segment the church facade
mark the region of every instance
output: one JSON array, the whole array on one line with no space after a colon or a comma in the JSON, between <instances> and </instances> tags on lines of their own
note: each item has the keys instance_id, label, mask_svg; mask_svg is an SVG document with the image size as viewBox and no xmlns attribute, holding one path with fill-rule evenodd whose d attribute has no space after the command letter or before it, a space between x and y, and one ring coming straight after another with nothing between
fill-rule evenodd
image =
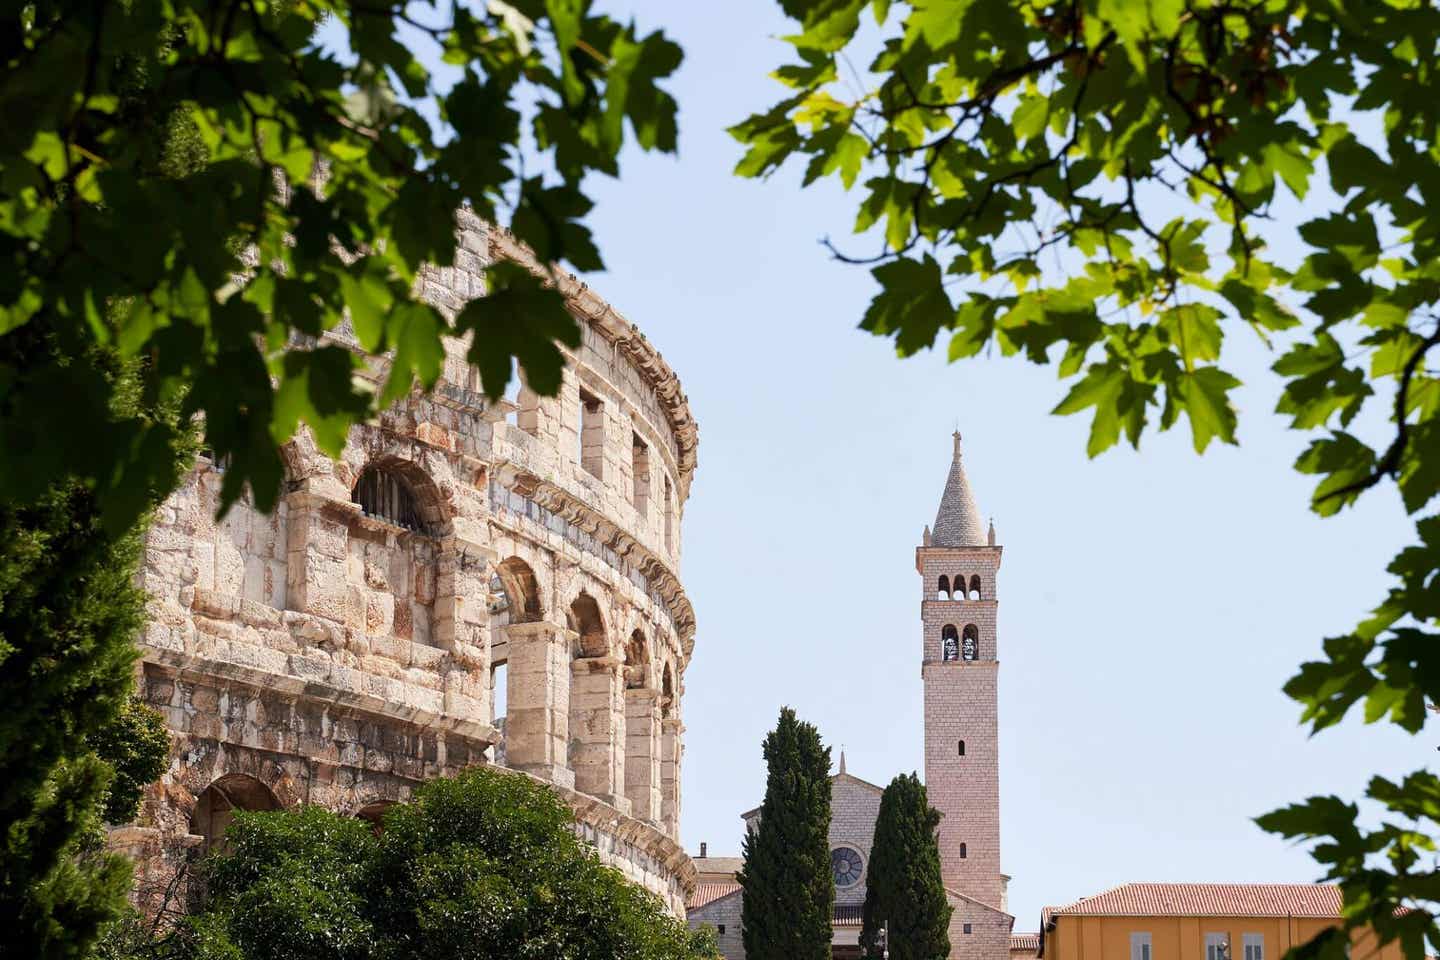
<instances>
[{"instance_id":1,"label":"church facade","mask_svg":"<svg viewBox=\"0 0 1440 960\"><path fill-rule=\"evenodd\" d=\"M963 464L960 435L954 435L953 457L933 527L925 528L915 556L920 582L921 639L919 654L923 691L925 781L930 804L943 814L938 833L942 880L953 909L949 933L952 957L961 960L1017 960L1036 956L1038 936L1014 933L1014 917L1007 912L1006 877L1001 868L999 788L997 582L1002 552L992 527L983 522ZM832 816L829 839L836 894L833 918L832 951L837 960L858 957L862 907L882 787L850 774L842 752L837 773L831 778ZM695 862L700 880L687 911L692 926L713 925L726 960L744 960L740 927L742 891L734 879L733 858L709 858L703 854ZM753 827L759 809L742 814L747 830Z\"/></svg>"}]
</instances>

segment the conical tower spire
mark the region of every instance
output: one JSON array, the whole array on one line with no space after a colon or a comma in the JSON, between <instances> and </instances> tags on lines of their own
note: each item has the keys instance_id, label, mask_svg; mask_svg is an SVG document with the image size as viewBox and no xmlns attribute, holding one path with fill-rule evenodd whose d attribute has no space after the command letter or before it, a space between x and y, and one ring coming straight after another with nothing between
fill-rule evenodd
<instances>
[{"instance_id":1,"label":"conical tower spire","mask_svg":"<svg viewBox=\"0 0 1440 960\"><path fill-rule=\"evenodd\" d=\"M961 436L958 430L953 435L954 448L952 464L932 530L931 541L935 547L952 547L984 546L987 542L987 530L982 519L962 463Z\"/></svg>"}]
</instances>

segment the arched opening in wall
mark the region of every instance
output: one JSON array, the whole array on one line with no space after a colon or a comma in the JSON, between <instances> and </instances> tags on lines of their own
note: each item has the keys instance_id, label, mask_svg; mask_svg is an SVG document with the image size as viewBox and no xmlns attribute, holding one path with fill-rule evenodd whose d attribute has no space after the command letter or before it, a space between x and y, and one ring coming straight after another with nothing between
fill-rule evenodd
<instances>
[{"instance_id":1,"label":"arched opening in wall","mask_svg":"<svg viewBox=\"0 0 1440 960\"><path fill-rule=\"evenodd\" d=\"M241 774L227 774L214 781L200 794L190 819L189 832L203 837L205 852L223 847L224 836L237 811L271 811L280 809L281 805L272 792L256 778Z\"/></svg>"},{"instance_id":2,"label":"arched opening in wall","mask_svg":"<svg viewBox=\"0 0 1440 960\"><path fill-rule=\"evenodd\" d=\"M594 598L582 591L572 604L567 615L567 626L578 635L573 653L575 657L603 657L607 651L605 628L598 604Z\"/></svg>"},{"instance_id":3,"label":"arched opening in wall","mask_svg":"<svg viewBox=\"0 0 1440 960\"><path fill-rule=\"evenodd\" d=\"M496 571L505 599L504 612L508 613L508 623L522 623L539 621L543 618L538 581L531 567L523 560L517 557L510 557L499 564Z\"/></svg>"},{"instance_id":4,"label":"arched opening in wall","mask_svg":"<svg viewBox=\"0 0 1440 960\"><path fill-rule=\"evenodd\" d=\"M386 800L379 800L366 804L356 811L355 818L368 822L371 826L373 833L378 837L383 831L383 821L386 811L395 805L396 801Z\"/></svg>"},{"instance_id":5,"label":"arched opening in wall","mask_svg":"<svg viewBox=\"0 0 1440 960\"><path fill-rule=\"evenodd\" d=\"M951 599L951 588L948 576L941 574L938 579L936 600L947 600Z\"/></svg>"},{"instance_id":6,"label":"arched opening in wall","mask_svg":"<svg viewBox=\"0 0 1440 960\"><path fill-rule=\"evenodd\" d=\"M978 660L979 652L979 634L978 627L974 624L967 624L963 631L961 641L961 655L963 660L970 661Z\"/></svg>"},{"instance_id":7,"label":"arched opening in wall","mask_svg":"<svg viewBox=\"0 0 1440 960\"><path fill-rule=\"evenodd\" d=\"M410 484L399 471L388 466L372 464L363 470L352 491L352 501L359 505L367 516L374 517L403 528L422 533L428 533L429 529L422 515L418 500Z\"/></svg>"},{"instance_id":8,"label":"arched opening in wall","mask_svg":"<svg viewBox=\"0 0 1440 960\"><path fill-rule=\"evenodd\" d=\"M982 599L981 578L977 575L971 577L969 589L970 598L974 600L978 600Z\"/></svg>"},{"instance_id":9,"label":"arched opening in wall","mask_svg":"<svg viewBox=\"0 0 1440 960\"><path fill-rule=\"evenodd\" d=\"M648 656L646 640L641 630L635 629L625 646L624 676L626 689L638 689L646 686L646 668Z\"/></svg>"},{"instance_id":10,"label":"arched opening in wall","mask_svg":"<svg viewBox=\"0 0 1440 960\"><path fill-rule=\"evenodd\" d=\"M952 624L945 624L941 630L942 662L959 661L959 630Z\"/></svg>"},{"instance_id":11,"label":"arched opening in wall","mask_svg":"<svg viewBox=\"0 0 1440 960\"><path fill-rule=\"evenodd\" d=\"M968 851L966 843L963 842L959 844L959 858L964 859L968 858Z\"/></svg>"},{"instance_id":12,"label":"arched opening in wall","mask_svg":"<svg viewBox=\"0 0 1440 960\"><path fill-rule=\"evenodd\" d=\"M612 777L614 744L611 736L617 691L613 686L616 679L614 661L605 659L609 646L600 607L594 597L582 591L571 604L567 614L567 625L576 635L572 650L572 662L569 672L567 764L574 773L576 789L586 793L613 795L617 789Z\"/></svg>"},{"instance_id":13,"label":"arched opening in wall","mask_svg":"<svg viewBox=\"0 0 1440 960\"><path fill-rule=\"evenodd\" d=\"M661 718L668 718L674 715L674 683L671 665L667 663L663 669L661 692Z\"/></svg>"}]
</instances>

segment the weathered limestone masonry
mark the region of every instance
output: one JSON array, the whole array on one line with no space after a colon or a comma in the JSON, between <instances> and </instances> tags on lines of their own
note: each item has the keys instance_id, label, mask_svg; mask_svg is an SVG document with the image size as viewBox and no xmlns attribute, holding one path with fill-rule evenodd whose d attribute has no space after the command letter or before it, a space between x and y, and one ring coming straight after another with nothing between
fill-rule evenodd
<instances>
[{"instance_id":1,"label":"weathered limestone masonry","mask_svg":"<svg viewBox=\"0 0 1440 960\"><path fill-rule=\"evenodd\" d=\"M998 735L998 662L996 635L996 580L1002 556L992 528L985 530L962 464L960 436L955 433L953 461L933 531L927 528L915 558L922 586L925 779L929 803L943 814L938 833L942 879L954 906L950 929L952 957L1003 960L1008 957L1013 919L1006 911L1006 879L1001 872Z\"/></svg>"},{"instance_id":2,"label":"weathered limestone masonry","mask_svg":"<svg viewBox=\"0 0 1440 960\"><path fill-rule=\"evenodd\" d=\"M142 645L141 691L165 716L174 741L169 769L149 790L137 823L114 831L111 841L139 860L142 898L157 897L186 860L219 840L235 809L265 809L310 803L371 819L425 780L487 762L547 781L576 811L580 832L606 860L659 895L678 916L695 881L694 866L679 845L683 675L693 647L694 613L679 579L681 518L696 464L697 429L676 376L642 334L582 284L567 276L559 286L584 332L557 398L541 398L522 385L512 401L486 403L460 343L448 344L444 378L430 396L414 395L351 434L343 459L331 462L304 434L287 446L286 493L270 516L243 502L215 522L223 465L203 461L161 510L149 535L143 580L152 618ZM427 272L422 295L448 313L480 294L485 263L504 257L539 270L529 253L462 210L456 266ZM388 364L378 359L366 375L381 382ZM343 326L329 338L354 345Z\"/></svg>"}]
</instances>

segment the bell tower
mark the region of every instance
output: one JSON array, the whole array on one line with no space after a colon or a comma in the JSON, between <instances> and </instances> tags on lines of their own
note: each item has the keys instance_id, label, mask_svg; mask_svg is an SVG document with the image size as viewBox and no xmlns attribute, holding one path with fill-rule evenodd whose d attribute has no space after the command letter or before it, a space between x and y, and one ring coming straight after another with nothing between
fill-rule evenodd
<instances>
[{"instance_id":1,"label":"bell tower","mask_svg":"<svg viewBox=\"0 0 1440 960\"><path fill-rule=\"evenodd\" d=\"M997 575L1003 551L995 543L994 526L984 526L962 462L960 433L954 433L953 459L933 528L927 527L915 558L922 585L921 615L923 630L921 665L924 693L925 777L929 802L944 816L938 829L942 879L947 888L995 908L1005 911L1005 879L1001 872L998 743Z\"/></svg>"}]
</instances>

